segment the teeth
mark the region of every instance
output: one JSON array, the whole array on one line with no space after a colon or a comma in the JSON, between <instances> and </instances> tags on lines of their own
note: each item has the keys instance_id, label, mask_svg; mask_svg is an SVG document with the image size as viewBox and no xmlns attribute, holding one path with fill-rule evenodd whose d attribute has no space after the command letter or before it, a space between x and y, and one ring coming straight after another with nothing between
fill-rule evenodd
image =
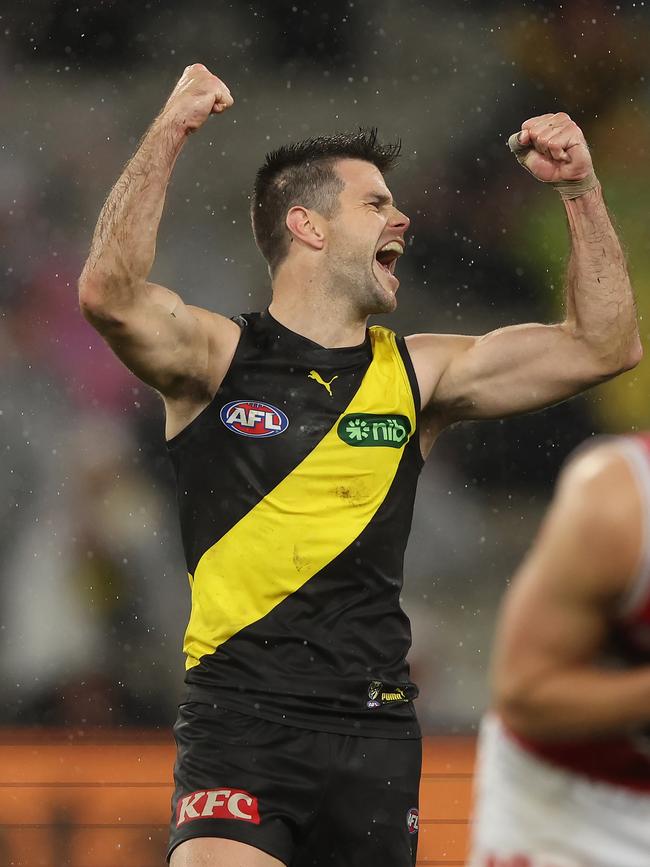
<instances>
[{"instance_id":1,"label":"teeth","mask_svg":"<svg viewBox=\"0 0 650 867\"><path fill-rule=\"evenodd\" d=\"M403 247L399 242L395 241L391 241L386 244L380 248L379 252L394 252L398 254L398 255L402 255L403 251Z\"/></svg>"}]
</instances>

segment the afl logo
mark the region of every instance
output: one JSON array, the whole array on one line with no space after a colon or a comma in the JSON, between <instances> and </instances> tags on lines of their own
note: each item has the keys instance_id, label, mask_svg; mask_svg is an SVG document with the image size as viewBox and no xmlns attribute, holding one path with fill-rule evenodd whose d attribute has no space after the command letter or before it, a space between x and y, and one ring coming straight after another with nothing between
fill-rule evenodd
<instances>
[{"instance_id":1,"label":"afl logo","mask_svg":"<svg viewBox=\"0 0 650 867\"><path fill-rule=\"evenodd\" d=\"M241 435L261 438L274 436L282 433L289 427L289 421L287 417L282 411L271 405L253 401L242 400L231 402L223 406L220 412L220 417L225 426L234 432Z\"/></svg>"},{"instance_id":2,"label":"afl logo","mask_svg":"<svg viewBox=\"0 0 650 867\"><path fill-rule=\"evenodd\" d=\"M414 834L418 833L419 829L419 812L417 808L410 808L408 812L406 817L406 821L407 827L409 834Z\"/></svg>"}]
</instances>

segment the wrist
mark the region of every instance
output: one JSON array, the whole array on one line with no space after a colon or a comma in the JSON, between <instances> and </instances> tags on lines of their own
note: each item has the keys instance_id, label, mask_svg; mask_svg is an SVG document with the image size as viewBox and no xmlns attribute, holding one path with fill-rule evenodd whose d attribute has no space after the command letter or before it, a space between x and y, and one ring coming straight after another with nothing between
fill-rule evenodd
<instances>
[{"instance_id":1,"label":"wrist","mask_svg":"<svg viewBox=\"0 0 650 867\"><path fill-rule=\"evenodd\" d=\"M186 141L190 131L183 119L165 108L158 116L149 131L160 141L165 150L170 152L175 158L182 148Z\"/></svg>"},{"instance_id":2,"label":"wrist","mask_svg":"<svg viewBox=\"0 0 650 867\"><path fill-rule=\"evenodd\" d=\"M563 200L571 200L582 196L600 187L599 182L593 170L584 178L579 180L567 181L561 181L550 184L554 189L558 191Z\"/></svg>"}]
</instances>

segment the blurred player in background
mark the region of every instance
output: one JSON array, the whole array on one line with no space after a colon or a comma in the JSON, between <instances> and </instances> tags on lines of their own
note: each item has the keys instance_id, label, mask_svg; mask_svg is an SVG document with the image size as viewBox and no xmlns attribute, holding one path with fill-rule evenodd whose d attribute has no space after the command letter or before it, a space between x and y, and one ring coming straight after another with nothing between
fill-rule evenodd
<instances>
[{"instance_id":1,"label":"blurred player in background","mask_svg":"<svg viewBox=\"0 0 650 867\"><path fill-rule=\"evenodd\" d=\"M385 328L367 326L368 315L395 310L398 285L395 269L410 221L397 207L384 179L399 149L378 144L374 132L326 136L286 146L269 155L257 175L251 209L255 239L269 266L273 295L269 310L229 318L184 304L175 292L148 281L165 195L175 161L191 133L234 104L227 86L200 64L188 67L110 194L99 219L80 285L81 308L123 361L164 398L169 451L176 472L181 525L192 590L192 610L185 640L188 691L175 728L178 751L169 854L173 867L315 865L408 867L416 862L421 737L412 702L417 694L406 661L411 632L399 605L403 560L419 469L441 429L460 419L499 417L552 404L635 365L640 355L633 300L622 252L608 217L582 132L565 113L544 115L527 121L513 146L519 158L538 179L553 184L565 200L573 249L567 284L567 317L561 324L508 327L482 337L421 334L404 339Z\"/></svg>"},{"instance_id":2,"label":"blurred player in background","mask_svg":"<svg viewBox=\"0 0 650 867\"><path fill-rule=\"evenodd\" d=\"M492 673L495 708L483 721L480 739L471 867L648 867L650 859L650 435L613 438L580 450L562 473L554 499L538 537L507 594L497 630Z\"/></svg>"}]
</instances>

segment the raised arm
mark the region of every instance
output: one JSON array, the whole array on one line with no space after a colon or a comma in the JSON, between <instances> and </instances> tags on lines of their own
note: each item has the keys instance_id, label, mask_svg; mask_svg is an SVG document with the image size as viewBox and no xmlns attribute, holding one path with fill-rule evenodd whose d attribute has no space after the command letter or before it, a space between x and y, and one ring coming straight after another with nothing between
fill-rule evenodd
<instances>
[{"instance_id":1,"label":"raised arm","mask_svg":"<svg viewBox=\"0 0 650 867\"><path fill-rule=\"evenodd\" d=\"M480 337L420 334L407 339L420 384L423 408L442 425L463 419L493 418L536 409L556 403L637 365L642 353L636 322L635 305L622 250L610 220L582 132L565 113L546 115L526 121L513 148L519 160L537 179L555 186L562 196L567 213L571 244L571 253L566 282L566 314L563 322L549 325L529 324L503 328Z\"/></svg>"},{"instance_id":2,"label":"raised arm","mask_svg":"<svg viewBox=\"0 0 650 867\"><path fill-rule=\"evenodd\" d=\"M234 103L227 86L199 63L186 69L160 114L153 123L109 195L99 217L88 258L79 281L80 305L85 316L104 337L123 362L141 379L161 392L169 407L205 403L216 390L233 353L239 334L239 327L226 318L204 310L187 306L174 291L147 281L155 255L156 240L167 188L175 162L190 133L200 128L211 114L223 112Z\"/></svg>"},{"instance_id":3,"label":"raised arm","mask_svg":"<svg viewBox=\"0 0 650 867\"><path fill-rule=\"evenodd\" d=\"M611 625L643 559L644 523L640 494L626 458L612 445L603 445L582 454L564 471L557 492L538 537L508 591L497 626L492 671L494 705L508 726L519 735L541 739L567 739L607 733L650 723L650 665L621 671L606 667L600 658Z\"/></svg>"}]
</instances>

